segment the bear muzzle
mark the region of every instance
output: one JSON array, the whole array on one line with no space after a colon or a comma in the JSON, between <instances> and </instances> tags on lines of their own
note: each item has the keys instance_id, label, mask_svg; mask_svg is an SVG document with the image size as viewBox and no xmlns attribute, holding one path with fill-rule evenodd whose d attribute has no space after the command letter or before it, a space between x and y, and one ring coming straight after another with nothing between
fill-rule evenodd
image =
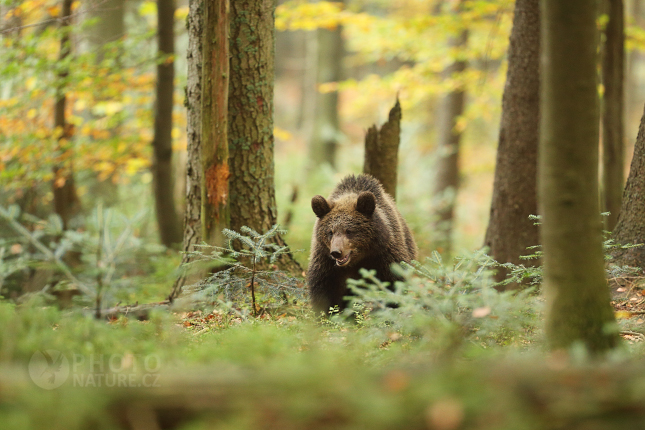
<instances>
[{"instance_id":1,"label":"bear muzzle","mask_svg":"<svg viewBox=\"0 0 645 430\"><path fill-rule=\"evenodd\" d=\"M351 251L350 247L346 243L346 238L339 236L334 236L331 242L330 247L330 254L332 258L336 261L336 265L341 267L345 266L350 263L351 257Z\"/></svg>"}]
</instances>

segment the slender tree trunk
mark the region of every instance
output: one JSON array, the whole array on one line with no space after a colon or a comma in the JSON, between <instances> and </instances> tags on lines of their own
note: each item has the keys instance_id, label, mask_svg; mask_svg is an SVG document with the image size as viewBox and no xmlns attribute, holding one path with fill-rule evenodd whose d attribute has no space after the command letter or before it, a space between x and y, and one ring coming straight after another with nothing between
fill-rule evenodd
<instances>
[{"instance_id":1,"label":"slender tree trunk","mask_svg":"<svg viewBox=\"0 0 645 430\"><path fill-rule=\"evenodd\" d=\"M605 276L598 188L598 129L599 111L597 67L597 2L593 0L543 0L542 5L542 63L544 67L542 71L539 176L539 200L543 221L541 232L544 256L544 288L546 299L546 333L550 349L570 348L575 342L582 342L591 352L601 352L617 345L618 336L612 327L615 323Z\"/></svg>"},{"instance_id":2,"label":"slender tree trunk","mask_svg":"<svg viewBox=\"0 0 645 430\"><path fill-rule=\"evenodd\" d=\"M229 104L229 34L230 8L228 0L219 0L205 3L203 46L204 51L202 81L203 94L202 101L202 167L203 171L201 196L202 204L202 237L208 244L223 245L222 228L229 228L229 214L231 202L229 195L229 179L230 175L228 139Z\"/></svg>"},{"instance_id":3,"label":"slender tree trunk","mask_svg":"<svg viewBox=\"0 0 645 430\"><path fill-rule=\"evenodd\" d=\"M602 174L603 196L603 210L611 213L605 220L605 229L611 231L615 227L621 205L621 201L624 184L624 161L625 163L623 112L624 104L624 13L623 0L604 0L608 7L609 20L606 27L603 55L602 71L604 88L603 137L602 141L603 149L603 169Z\"/></svg>"},{"instance_id":4,"label":"slender tree trunk","mask_svg":"<svg viewBox=\"0 0 645 430\"><path fill-rule=\"evenodd\" d=\"M396 105L390 110L388 121L379 129L375 125L368 129L365 139L365 144L364 173L372 175L380 181L387 193L391 195L394 200L396 198L396 194L398 163L398 152L400 141L400 125L402 114L400 104L397 97Z\"/></svg>"},{"instance_id":5,"label":"slender tree trunk","mask_svg":"<svg viewBox=\"0 0 645 430\"><path fill-rule=\"evenodd\" d=\"M452 247L452 235L456 195L459 187L459 146L461 138L461 131L456 129L457 121L464 111L466 92L463 83L462 74L465 70L467 65L463 59L458 59L443 72L446 80L454 79L458 82L453 90L443 97L439 110L438 139L438 147L439 159L437 163L436 176L433 193L434 201L438 203L437 214L437 220L433 229L441 234L436 247L446 255L450 255ZM450 48L457 50L457 58L462 54L462 50L466 47L468 36L467 30L462 30L459 36L450 38L448 43Z\"/></svg>"},{"instance_id":6,"label":"slender tree trunk","mask_svg":"<svg viewBox=\"0 0 645 430\"><path fill-rule=\"evenodd\" d=\"M274 0L237 0L231 3L230 65L229 102L229 127L228 134L231 172L230 183L230 228L237 231L243 226L247 226L259 232L265 232L277 223L277 210L275 196L273 117L274 47ZM293 259L285 257L279 264L286 270L302 271Z\"/></svg>"},{"instance_id":7,"label":"slender tree trunk","mask_svg":"<svg viewBox=\"0 0 645 430\"><path fill-rule=\"evenodd\" d=\"M517 0L509 46L507 78L503 96L501 121L490 216L485 238L484 245L489 248L491 256L500 263L526 264L519 257L527 254L527 247L539 244L538 229L528 215L537 215L537 152L539 132L539 91L540 13L538 0ZM506 279L507 271L501 267L495 276L498 282ZM506 288L515 288L519 286L511 284Z\"/></svg>"},{"instance_id":8,"label":"slender tree trunk","mask_svg":"<svg viewBox=\"0 0 645 430\"><path fill-rule=\"evenodd\" d=\"M631 138L633 131L638 129L636 122L640 119L642 107L643 98L641 94L641 87L639 74L643 60L643 55L640 50L636 49L627 50L626 78L625 76L626 83L624 92L626 101L624 118L625 132L628 137L627 144L632 143ZM632 17L634 25L640 28L645 28L645 14L642 5L642 0L632 0L630 10L626 15ZM633 148L629 145L626 149L626 158L630 157L630 153ZM630 3L625 3L628 7Z\"/></svg>"},{"instance_id":9,"label":"slender tree trunk","mask_svg":"<svg viewBox=\"0 0 645 430\"><path fill-rule=\"evenodd\" d=\"M316 167L326 163L335 168L336 164L336 154L339 138L341 134L339 123L338 106L338 91L326 93L321 93L316 89L313 95L315 100L315 112L313 117L312 134L309 140L309 161L310 167ZM320 29L316 30L317 40L316 46L317 66L317 75L316 80L318 85L331 82L337 82L341 80L344 49L341 26L337 26L334 30Z\"/></svg>"},{"instance_id":10,"label":"slender tree trunk","mask_svg":"<svg viewBox=\"0 0 645 430\"><path fill-rule=\"evenodd\" d=\"M84 7L89 17L96 20L96 23L89 28L86 34L90 50L97 53L97 63L101 63L104 58L106 44L117 41L125 35L125 0L91 0L86 3ZM99 199L105 206L113 206L119 201L118 186L113 180L113 174L102 180L98 180L98 174L94 174L90 182L88 196L92 205ZM118 136L120 132L120 123L115 123L109 130L111 137ZM122 101L121 95L113 95L109 97L101 98L101 101ZM87 115L92 115L88 111ZM97 145L102 144L97 141Z\"/></svg>"},{"instance_id":11,"label":"slender tree trunk","mask_svg":"<svg viewBox=\"0 0 645 430\"><path fill-rule=\"evenodd\" d=\"M71 12L72 0L62 0L61 27L62 32L59 59L60 67L58 73L59 82L56 91L56 100L54 110L54 122L55 132L58 136L58 150L63 154L72 150L70 143L72 136L72 126L67 124L65 115L66 105L65 81L68 75L68 69L62 65L71 52L71 43L68 29L71 23ZM62 221L63 229L67 229L71 218L78 213L80 206L74 183L73 165L68 160L66 164L62 161L53 168L54 178L53 187L54 207L55 213L59 215Z\"/></svg>"},{"instance_id":12,"label":"slender tree trunk","mask_svg":"<svg viewBox=\"0 0 645 430\"><path fill-rule=\"evenodd\" d=\"M125 13L125 0L93 0L87 3L87 10L90 17L98 20L90 29L88 33L88 39L93 48L100 48L106 43L115 41L125 35L125 23L124 19Z\"/></svg>"},{"instance_id":13,"label":"slender tree trunk","mask_svg":"<svg viewBox=\"0 0 645 430\"><path fill-rule=\"evenodd\" d=\"M645 197L645 111L640 121L640 126L634 149L634 153L626 186L622 198L622 204L616 226L613 232L613 239L620 245L645 243ZM641 246L627 249L617 249L613 252L614 262L619 265L628 265L634 267L645 268L645 247Z\"/></svg>"},{"instance_id":14,"label":"slender tree trunk","mask_svg":"<svg viewBox=\"0 0 645 430\"><path fill-rule=\"evenodd\" d=\"M300 112L298 119L298 127L302 130L302 134L308 138L313 135L314 125L316 113L316 106L318 93L317 89L318 69L318 33L315 31L304 31L303 34L304 43L303 62L304 69L302 75L301 85ZM309 146L309 158L311 158L311 143ZM309 164L308 168L314 167Z\"/></svg>"},{"instance_id":15,"label":"slender tree trunk","mask_svg":"<svg viewBox=\"0 0 645 430\"><path fill-rule=\"evenodd\" d=\"M187 57L187 74L186 97L187 119L187 154L186 177L186 205L184 217L184 225L182 267L191 261L187 253L195 251L195 245L201 243L202 239L201 210L202 201L201 197L202 165L201 159L202 113L202 57L203 19L204 7L203 0L189 0L189 13L187 19L188 42ZM173 301L180 293L187 280L187 273L181 273L174 284L168 300Z\"/></svg>"},{"instance_id":16,"label":"slender tree trunk","mask_svg":"<svg viewBox=\"0 0 645 430\"><path fill-rule=\"evenodd\" d=\"M170 55L168 59L157 65L156 103L153 146L154 160L152 168L154 181L154 191L157 220L161 242L168 247L178 244L182 240L180 227L173 197L172 158L172 119L174 84L174 23L174 0L159 0L157 4L158 14L158 50L160 55Z\"/></svg>"}]
</instances>

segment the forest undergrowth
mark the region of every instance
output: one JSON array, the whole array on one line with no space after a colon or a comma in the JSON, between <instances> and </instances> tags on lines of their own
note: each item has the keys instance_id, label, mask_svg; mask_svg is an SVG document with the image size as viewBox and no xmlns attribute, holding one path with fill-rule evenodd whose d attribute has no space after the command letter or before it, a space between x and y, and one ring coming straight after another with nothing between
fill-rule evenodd
<instances>
[{"instance_id":1,"label":"forest undergrowth","mask_svg":"<svg viewBox=\"0 0 645 430\"><path fill-rule=\"evenodd\" d=\"M270 244L270 238L279 232L278 226L268 232L226 232L230 244L222 248L200 247L193 257L197 272L226 267L188 286L175 303L149 307L145 313L130 312L128 306L162 302L170 287L166 279L176 275L177 257L137 237L137 219L129 219L112 210L98 208L80 232L63 232L55 219L45 221L27 217L30 229L21 230L16 209L2 210L3 219L16 233L3 243L2 280L4 298L0 303L0 421L6 429L52 428L357 428L464 428L549 428L552 419L564 424L596 419L601 425L621 409L642 401L645 379L629 373L643 374L637 358L643 351L641 278L638 272L608 265L620 327L626 342L603 362L594 361L582 347L547 355L543 339L540 270L528 264L508 268L514 280L533 285L518 291L499 291L491 275L498 265L482 250L446 261L436 251L422 262L397 268L404 281L390 289L368 272L349 285L354 294L351 307L343 314L332 310L328 316L315 315L308 305L302 278L277 271L270 262L287 249ZM11 294L29 272L46 272L53 280L45 288L17 296ZM118 307L121 311L97 318L97 307ZM622 418L640 420L640 408ZM159 427L141 427L141 415ZM584 406L578 403L581 386L586 388ZM527 261L540 257L536 248Z\"/></svg>"}]
</instances>

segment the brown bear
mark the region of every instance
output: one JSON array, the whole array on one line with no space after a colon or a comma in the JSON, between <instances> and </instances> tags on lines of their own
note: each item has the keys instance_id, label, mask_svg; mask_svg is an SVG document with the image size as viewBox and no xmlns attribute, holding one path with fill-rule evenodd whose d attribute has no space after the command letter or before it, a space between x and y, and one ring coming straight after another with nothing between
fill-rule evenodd
<instances>
[{"instance_id":1,"label":"brown bear","mask_svg":"<svg viewBox=\"0 0 645 430\"><path fill-rule=\"evenodd\" d=\"M393 285L398 278L391 271L391 264L405 262L409 263L417 257L417 249L416 244L405 221L397 209L391 196L385 192L379 181L371 175L362 174L357 176L351 175L344 178L335 188L328 200L318 194L312 200L312 208L317 217L313 232L310 259L307 276L312 306L318 312L328 312L330 307L338 306L341 311L348 305L344 297L350 294L346 284L347 278L360 279L359 268L375 270L377 278Z\"/></svg>"}]
</instances>

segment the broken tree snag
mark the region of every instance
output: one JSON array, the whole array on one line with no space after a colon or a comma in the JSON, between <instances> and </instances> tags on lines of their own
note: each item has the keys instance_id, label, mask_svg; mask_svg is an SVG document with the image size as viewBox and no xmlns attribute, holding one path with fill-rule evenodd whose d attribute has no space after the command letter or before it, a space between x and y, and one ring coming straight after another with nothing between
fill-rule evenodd
<instances>
[{"instance_id":1,"label":"broken tree snag","mask_svg":"<svg viewBox=\"0 0 645 430\"><path fill-rule=\"evenodd\" d=\"M365 138L365 146L364 173L372 175L381 182L386 192L396 199L397 170L398 166L398 152L400 141L400 124L402 115L398 97L396 103L390 111L388 120L379 130L375 124L368 131Z\"/></svg>"},{"instance_id":2,"label":"broken tree snag","mask_svg":"<svg viewBox=\"0 0 645 430\"><path fill-rule=\"evenodd\" d=\"M203 241L211 245L222 245L221 231L229 225L229 178L228 121L229 67L229 0L218 0L204 3L204 21L202 45L203 49L202 82L202 145L201 149L202 163L201 212Z\"/></svg>"}]
</instances>

